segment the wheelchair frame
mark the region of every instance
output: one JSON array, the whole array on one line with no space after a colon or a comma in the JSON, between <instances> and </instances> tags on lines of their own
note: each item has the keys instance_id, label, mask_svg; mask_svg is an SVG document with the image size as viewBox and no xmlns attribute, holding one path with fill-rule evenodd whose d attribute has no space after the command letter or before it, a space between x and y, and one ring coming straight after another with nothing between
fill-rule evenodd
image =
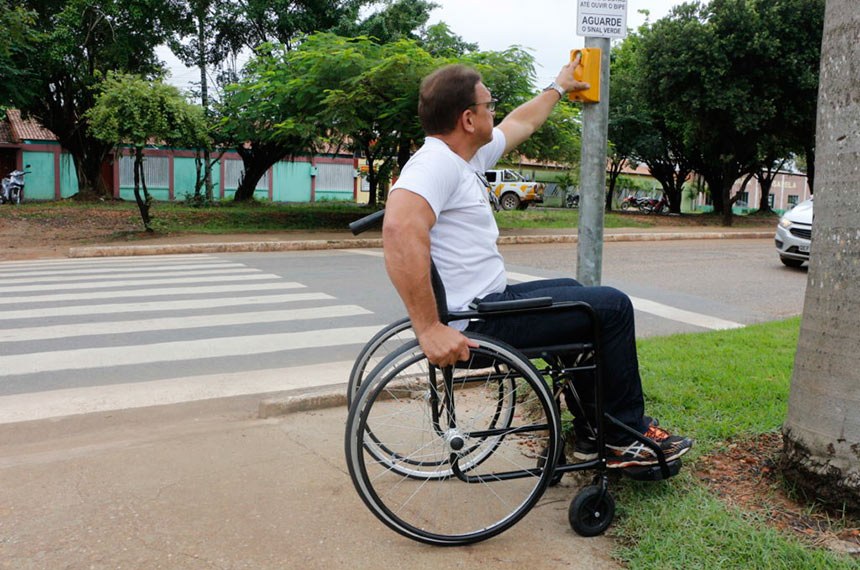
<instances>
[{"instance_id":1,"label":"wheelchair frame","mask_svg":"<svg viewBox=\"0 0 860 570\"><path fill-rule=\"evenodd\" d=\"M600 322L592 306L582 302L553 302L550 297L498 302L475 302L468 311L447 312L444 285L431 263L431 279L441 322L494 318L518 314L565 311L584 314L590 324L591 340L583 342L519 349L482 335L465 334L477 340L482 348L472 351L480 364L440 369L426 362L417 343L400 337L412 328L407 317L385 327L363 347L349 376L348 399L350 408L345 437L346 458L353 484L366 505L383 523L404 536L435 545L462 545L484 540L503 532L524 516L540 498L547 487L557 483L566 472L595 470L594 480L574 497L569 509L569 523L582 536L601 535L613 521L615 503L609 489L605 427L609 421L655 452L659 465L620 471L639 480L660 480L676 475L681 466L680 458L668 463L658 445L605 412L601 377ZM562 452L561 403L562 394L573 413L586 414L573 384L573 375L588 374L593 377L596 425L590 426L596 438L597 458L568 464ZM532 487L512 487L524 496L510 500L510 513L501 512L509 506L496 487L485 492L488 498L435 520L432 510L443 509L444 501L428 501L421 513L414 496L429 491L428 485L446 486L459 481L479 488L501 486L505 481L533 478ZM544 442L533 468L520 465L515 470L493 470L494 455L520 462L535 439ZM496 498L505 506L470 528L436 529L460 519L481 514ZM420 431L411 422L419 415L425 416L421 432L427 440L414 460L408 453L404 434ZM396 410L397 405L408 409L404 426L385 435L389 415L378 412L384 421L375 420L379 409ZM477 419L456 414L463 400L479 400L489 412ZM522 393L531 394L538 417L546 416L543 422L522 419ZM384 210L350 224L353 233L358 234L382 220ZM377 354L389 342L400 345L380 360ZM561 355L580 355L574 366L564 366ZM463 506L472 500L469 493L451 494ZM401 490L415 487L414 495L393 499ZM442 447L431 460L425 457L427 447ZM379 481L392 477L391 488L382 489ZM547 364L538 371L532 361L541 358ZM481 423L480 429L462 429L462 425ZM392 508L385 500L406 503ZM379 361L368 374L369 363ZM474 383L479 389L465 392Z\"/></svg>"}]
</instances>

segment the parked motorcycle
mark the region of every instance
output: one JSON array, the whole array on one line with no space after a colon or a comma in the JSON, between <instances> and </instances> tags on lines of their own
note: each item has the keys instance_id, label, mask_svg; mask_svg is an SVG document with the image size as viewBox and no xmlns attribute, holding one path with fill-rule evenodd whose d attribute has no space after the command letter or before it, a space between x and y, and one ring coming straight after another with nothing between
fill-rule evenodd
<instances>
[{"instance_id":1,"label":"parked motorcycle","mask_svg":"<svg viewBox=\"0 0 860 570\"><path fill-rule=\"evenodd\" d=\"M621 209L626 211L632 208L638 209L642 211L644 205L648 203L648 198L639 197L634 195L629 195L623 199L620 204Z\"/></svg>"},{"instance_id":2,"label":"parked motorcycle","mask_svg":"<svg viewBox=\"0 0 860 570\"><path fill-rule=\"evenodd\" d=\"M565 197L565 207L570 208L579 208L580 197L578 193L568 193Z\"/></svg>"},{"instance_id":3,"label":"parked motorcycle","mask_svg":"<svg viewBox=\"0 0 860 570\"><path fill-rule=\"evenodd\" d=\"M669 204L666 196L664 193L659 200L654 198L646 199L645 203L640 205L640 211L648 214L652 213L663 214L669 214Z\"/></svg>"},{"instance_id":4,"label":"parked motorcycle","mask_svg":"<svg viewBox=\"0 0 860 570\"><path fill-rule=\"evenodd\" d=\"M23 202L24 188L24 176L31 171L14 170L5 178L0 181L0 204L8 202L18 205ZM25 168L31 167L27 164Z\"/></svg>"}]
</instances>

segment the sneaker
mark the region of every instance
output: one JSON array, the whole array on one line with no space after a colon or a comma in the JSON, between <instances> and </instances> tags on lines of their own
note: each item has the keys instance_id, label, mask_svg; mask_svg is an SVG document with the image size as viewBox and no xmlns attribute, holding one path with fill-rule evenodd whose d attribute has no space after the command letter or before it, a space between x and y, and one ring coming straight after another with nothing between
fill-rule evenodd
<instances>
[{"instance_id":1,"label":"sneaker","mask_svg":"<svg viewBox=\"0 0 860 570\"><path fill-rule=\"evenodd\" d=\"M573 457L581 461L588 461L597 459L598 453L596 438L589 435L579 434L575 437L574 446Z\"/></svg>"},{"instance_id":2,"label":"sneaker","mask_svg":"<svg viewBox=\"0 0 860 570\"><path fill-rule=\"evenodd\" d=\"M608 455L607 467L612 468L624 468L638 466L648 466L658 464L658 460L654 452L640 441L635 441L626 445L607 445ZM659 444L667 462L677 459L691 449L693 442L690 438L679 436L674 436L660 427L652 425L648 429L644 436Z\"/></svg>"},{"instance_id":3,"label":"sneaker","mask_svg":"<svg viewBox=\"0 0 860 570\"><path fill-rule=\"evenodd\" d=\"M574 444L573 457L581 461L590 461L598 458L598 452L596 439L592 434L580 433L576 433ZM660 424L658 419L647 416L643 416L644 421L649 427L656 427Z\"/></svg>"}]
</instances>

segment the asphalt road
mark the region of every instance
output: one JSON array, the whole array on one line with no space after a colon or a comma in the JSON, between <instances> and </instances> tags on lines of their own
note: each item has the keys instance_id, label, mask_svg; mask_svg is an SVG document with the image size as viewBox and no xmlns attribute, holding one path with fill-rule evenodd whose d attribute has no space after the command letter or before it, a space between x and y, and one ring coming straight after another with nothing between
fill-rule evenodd
<instances>
[{"instance_id":1,"label":"asphalt road","mask_svg":"<svg viewBox=\"0 0 860 570\"><path fill-rule=\"evenodd\" d=\"M336 250L263 254L233 254L64 260L0 263L0 423L52 416L343 383L358 349L378 328L404 315L403 307L385 275L380 250ZM801 313L807 271L782 267L769 240L626 242L605 245L603 281L630 294L637 309L637 335L645 336L728 328ZM504 246L509 271L513 280L575 275L575 245Z\"/></svg>"}]
</instances>

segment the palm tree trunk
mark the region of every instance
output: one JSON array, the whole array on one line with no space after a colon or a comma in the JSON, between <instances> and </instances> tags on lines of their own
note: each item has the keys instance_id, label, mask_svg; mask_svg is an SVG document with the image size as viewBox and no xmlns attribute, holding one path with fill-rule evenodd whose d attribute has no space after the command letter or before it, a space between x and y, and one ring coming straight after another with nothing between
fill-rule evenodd
<instances>
[{"instance_id":1,"label":"palm tree trunk","mask_svg":"<svg viewBox=\"0 0 860 570\"><path fill-rule=\"evenodd\" d=\"M826 6L816 140L817 172L813 242L803 318L791 386L788 415L783 429L784 448L781 466L786 477L817 499L839 507L860 508L860 284L860 193L857 189L860 181L860 132L858 128L860 80L853 62L860 60L860 13L856 8L856 0L828 0Z\"/></svg>"}]
</instances>

